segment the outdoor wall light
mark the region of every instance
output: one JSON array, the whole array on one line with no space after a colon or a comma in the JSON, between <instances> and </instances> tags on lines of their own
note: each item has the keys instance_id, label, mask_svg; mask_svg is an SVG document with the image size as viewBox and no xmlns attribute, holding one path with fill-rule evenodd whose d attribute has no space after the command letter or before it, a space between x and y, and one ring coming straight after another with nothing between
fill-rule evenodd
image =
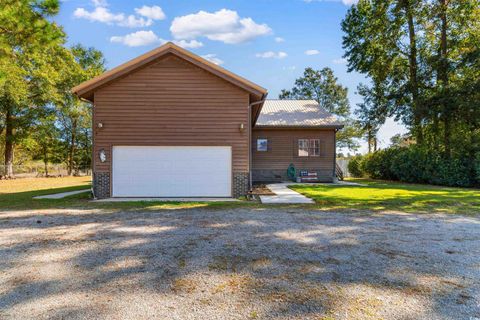
<instances>
[{"instance_id":1,"label":"outdoor wall light","mask_svg":"<svg viewBox=\"0 0 480 320\"><path fill-rule=\"evenodd\" d=\"M245 128L243 123L241 123L239 129L240 131L244 131Z\"/></svg>"},{"instance_id":2,"label":"outdoor wall light","mask_svg":"<svg viewBox=\"0 0 480 320\"><path fill-rule=\"evenodd\" d=\"M100 149L99 154L99 158L102 163L103 163L107 160L106 153L104 149Z\"/></svg>"},{"instance_id":3,"label":"outdoor wall light","mask_svg":"<svg viewBox=\"0 0 480 320\"><path fill-rule=\"evenodd\" d=\"M103 123L101 122L100 121L97 125L97 127L101 129L102 127L103 129Z\"/></svg>"}]
</instances>

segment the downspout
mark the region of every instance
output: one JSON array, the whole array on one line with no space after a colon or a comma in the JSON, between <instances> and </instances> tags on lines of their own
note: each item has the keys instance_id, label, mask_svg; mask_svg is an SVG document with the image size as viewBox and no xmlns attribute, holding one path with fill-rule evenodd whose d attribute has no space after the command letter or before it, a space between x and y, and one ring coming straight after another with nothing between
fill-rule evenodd
<instances>
[{"instance_id":1,"label":"downspout","mask_svg":"<svg viewBox=\"0 0 480 320\"><path fill-rule=\"evenodd\" d=\"M262 97L260 101L257 101L249 104L248 109L249 135L248 133L249 143L248 142L249 149L248 153L249 163L249 189L250 193L253 189L252 174L252 142L251 140L253 127L252 118L252 106L264 103L266 99L266 95L265 93Z\"/></svg>"}]
</instances>

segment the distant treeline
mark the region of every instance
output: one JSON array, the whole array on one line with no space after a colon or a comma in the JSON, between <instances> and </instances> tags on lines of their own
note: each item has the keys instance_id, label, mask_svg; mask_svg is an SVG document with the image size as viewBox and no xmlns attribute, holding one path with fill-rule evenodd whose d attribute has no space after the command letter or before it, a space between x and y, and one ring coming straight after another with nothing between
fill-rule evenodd
<instances>
[{"instance_id":1,"label":"distant treeline","mask_svg":"<svg viewBox=\"0 0 480 320\"><path fill-rule=\"evenodd\" d=\"M91 166L91 106L81 101L70 92L72 87L103 72L105 63L102 53L94 49L76 45L70 48L65 46L67 36L61 27L52 21L51 17L59 12L59 0L3 0L0 5L0 151L4 158L0 163L3 170L0 174L8 177L14 175L14 165L22 164L37 160L45 163L46 175L49 163L62 163L67 166L69 175L74 173L76 169Z\"/></svg>"}]
</instances>

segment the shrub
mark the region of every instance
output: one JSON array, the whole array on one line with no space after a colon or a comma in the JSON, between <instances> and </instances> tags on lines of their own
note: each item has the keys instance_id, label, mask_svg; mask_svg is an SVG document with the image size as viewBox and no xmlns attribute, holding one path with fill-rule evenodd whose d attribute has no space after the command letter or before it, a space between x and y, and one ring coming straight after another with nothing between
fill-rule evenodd
<instances>
[{"instance_id":1,"label":"shrub","mask_svg":"<svg viewBox=\"0 0 480 320\"><path fill-rule=\"evenodd\" d=\"M473 185L480 179L480 161L477 161L473 164L468 162L466 158L459 157L445 158L438 150L432 150L413 145L408 147L393 147L386 149L377 151L364 157L361 165L364 169L365 173L374 179L395 180L411 183L425 183L449 186L460 186L464 187Z\"/></svg>"},{"instance_id":2,"label":"shrub","mask_svg":"<svg viewBox=\"0 0 480 320\"><path fill-rule=\"evenodd\" d=\"M373 179L398 180L394 173L391 169L391 165L398 148L387 148L389 149L379 150L373 153L369 154L364 158L362 166L366 174Z\"/></svg>"},{"instance_id":3,"label":"shrub","mask_svg":"<svg viewBox=\"0 0 480 320\"><path fill-rule=\"evenodd\" d=\"M348 170L350 174L354 177L359 178L364 176L364 173L363 169L362 164L363 157L360 155L358 155L351 158L348 163Z\"/></svg>"},{"instance_id":4,"label":"shrub","mask_svg":"<svg viewBox=\"0 0 480 320\"><path fill-rule=\"evenodd\" d=\"M400 181L412 183L419 183L428 182L430 176L433 169L431 166L431 155L423 149L414 146L409 147L396 148L396 154L393 156L390 169L394 177Z\"/></svg>"}]
</instances>

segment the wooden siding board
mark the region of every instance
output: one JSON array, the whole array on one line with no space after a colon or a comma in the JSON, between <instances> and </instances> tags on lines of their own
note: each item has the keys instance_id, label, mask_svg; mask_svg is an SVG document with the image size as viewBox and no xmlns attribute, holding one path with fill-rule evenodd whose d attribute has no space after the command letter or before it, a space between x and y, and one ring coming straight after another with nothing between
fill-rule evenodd
<instances>
[{"instance_id":1,"label":"wooden siding board","mask_svg":"<svg viewBox=\"0 0 480 320\"><path fill-rule=\"evenodd\" d=\"M116 145L187 146L232 146L233 171L247 172L249 168L248 159L248 148L249 144L248 129L241 132L239 128L242 122L247 127L248 115L249 93L214 75L177 57L171 55L165 57L157 62L117 80L95 92L94 123L94 159L98 158L99 149L106 149L107 162L94 161L94 171L111 171L112 147ZM100 129L95 126L100 122L105 126Z\"/></svg>"},{"instance_id":2,"label":"wooden siding board","mask_svg":"<svg viewBox=\"0 0 480 320\"><path fill-rule=\"evenodd\" d=\"M333 170L334 157L335 151L335 130L329 129L268 129L254 129L252 133L252 169L265 169L286 170L292 162L298 168L315 168L323 170ZM320 156L316 157L298 157L298 139L320 139L321 147ZM268 139L268 151L264 152L260 152L256 150L256 139L263 138Z\"/></svg>"}]
</instances>

